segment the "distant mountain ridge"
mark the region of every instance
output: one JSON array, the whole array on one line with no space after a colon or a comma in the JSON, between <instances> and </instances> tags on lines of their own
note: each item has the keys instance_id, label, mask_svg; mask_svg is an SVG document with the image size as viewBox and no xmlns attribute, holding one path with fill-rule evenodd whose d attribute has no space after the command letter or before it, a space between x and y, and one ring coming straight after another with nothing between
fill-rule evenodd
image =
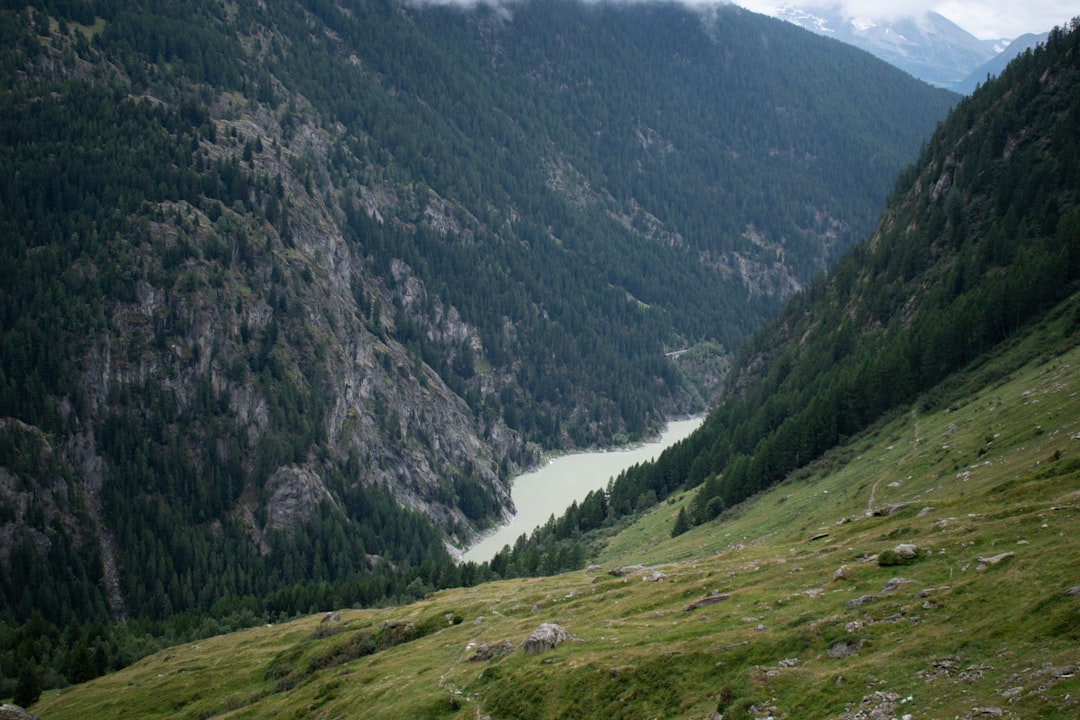
<instances>
[{"instance_id":1,"label":"distant mountain ridge","mask_svg":"<svg viewBox=\"0 0 1080 720\"><path fill-rule=\"evenodd\" d=\"M1046 41L1048 33L1040 34L1025 34L1015 39L998 54L971 72L969 76L962 81L953 85L949 88L964 95L971 94L977 86L986 82L988 78L997 77L1014 58L1024 52L1035 48L1038 44Z\"/></svg>"},{"instance_id":2,"label":"distant mountain ridge","mask_svg":"<svg viewBox=\"0 0 1080 720\"><path fill-rule=\"evenodd\" d=\"M993 45L983 42L945 17L935 12L889 20L867 20L849 13L840 5L824 6L785 6L778 10L777 16L811 31L861 48L925 81L940 87L952 88L963 81L973 70L989 61L997 54Z\"/></svg>"}]
</instances>

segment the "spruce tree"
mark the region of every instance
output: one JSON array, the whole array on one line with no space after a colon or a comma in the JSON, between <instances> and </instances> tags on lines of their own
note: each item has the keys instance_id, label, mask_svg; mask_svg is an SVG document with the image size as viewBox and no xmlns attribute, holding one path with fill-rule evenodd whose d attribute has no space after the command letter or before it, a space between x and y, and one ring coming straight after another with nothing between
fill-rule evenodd
<instances>
[{"instance_id":1,"label":"spruce tree","mask_svg":"<svg viewBox=\"0 0 1080 720\"><path fill-rule=\"evenodd\" d=\"M20 670L13 699L14 703L20 707L27 708L37 702L42 692L40 672L33 662L25 662Z\"/></svg>"},{"instance_id":2,"label":"spruce tree","mask_svg":"<svg viewBox=\"0 0 1080 720\"><path fill-rule=\"evenodd\" d=\"M676 520L671 532L671 537L674 538L686 532L691 528L691 524L685 506L683 506L678 513Z\"/></svg>"}]
</instances>

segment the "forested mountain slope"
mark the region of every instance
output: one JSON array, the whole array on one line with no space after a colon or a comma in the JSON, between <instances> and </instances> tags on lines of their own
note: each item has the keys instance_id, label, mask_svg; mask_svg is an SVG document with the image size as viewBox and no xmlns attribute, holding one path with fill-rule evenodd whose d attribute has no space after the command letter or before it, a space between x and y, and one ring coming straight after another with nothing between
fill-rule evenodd
<instances>
[{"instance_id":1,"label":"forested mountain slope","mask_svg":"<svg viewBox=\"0 0 1080 720\"><path fill-rule=\"evenodd\" d=\"M825 275L793 299L741 348L724 400L699 431L648 466L632 469L616 480L604 499L621 515L634 510L633 500L648 490L661 498L680 486L699 488L687 524L706 522L733 505L774 484L900 406L921 397L926 408L936 407L938 396L929 391L949 375L992 350L1075 290L1080 274L1080 142L1075 131L1080 119L1080 32L1074 22L1070 30L1056 29L1045 44L1018 57L999 77L959 104L925 147L918 162L902 173L877 230L868 240L851 249Z\"/></svg>"},{"instance_id":2,"label":"forested mountain slope","mask_svg":"<svg viewBox=\"0 0 1080 720\"><path fill-rule=\"evenodd\" d=\"M1 617L13 626L32 621L28 637L48 635L48 623L183 618L190 633L207 614L253 619L333 604L373 603L465 581L442 543L463 543L510 511L505 479L549 449L643 437L671 414L702 409L712 396L728 352L841 250L869 229L894 177L955 100L849 48L732 7L697 13L666 4L624 7L544 0L499 9L419 7L388 2L133 2L44 0L0 4L0 520ZM84 647L99 648L97 672L124 654L82 634ZM85 674L56 669L52 682ZM664 353L688 348L677 362Z\"/></svg>"}]
</instances>

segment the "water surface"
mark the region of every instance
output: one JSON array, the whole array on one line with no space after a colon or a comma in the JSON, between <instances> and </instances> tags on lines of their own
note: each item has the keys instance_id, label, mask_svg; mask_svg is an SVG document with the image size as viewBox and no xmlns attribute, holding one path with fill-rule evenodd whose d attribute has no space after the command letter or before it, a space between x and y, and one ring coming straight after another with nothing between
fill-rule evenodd
<instances>
[{"instance_id":1,"label":"water surface","mask_svg":"<svg viewBox=\"0 0 1080 720\"><path fill-rule=\"evenodd\" d=\"M518 511L512 521L466 551L463 557L465 561L483 562L489 560L507 544L512 545L521 534L531 534L535 528L544 524L553 514L559 518L574 500L580 503L590 491L606 487L609 480L632 465L654 459L664 449L687 436L703 422L704 416L692 419L670 422L658 441L629 448L572 454L553 459L539 470L517 476L513 482L511 494Z\"/></svg>"}]
</instances>

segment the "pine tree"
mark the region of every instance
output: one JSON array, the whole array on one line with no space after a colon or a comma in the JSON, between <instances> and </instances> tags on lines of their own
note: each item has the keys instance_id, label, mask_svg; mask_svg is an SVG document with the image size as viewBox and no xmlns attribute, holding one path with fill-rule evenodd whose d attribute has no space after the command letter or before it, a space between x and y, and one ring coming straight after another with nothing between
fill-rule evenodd
<instances>
[{"instance_id":1,"label":"pine tree","mask_svg":"<svg viewBox=\"0 0 1080 720\"><path fill-rule=\"evenodd\" d=\"M38 701L42 692L40 672L37 666L31 662L25 662L20 670L13 699L15 704L26 709Z\"/></svg>"},{"instance_id":2,"label":"pine tree","mask_svg":"<svg viewBox=\"0 0 1080 720\"><path fill-rule=\"evenodd\" d=\"M671 532L671 537L674 538L688 531L692 526L685 506L681 507Z\"/></svg>"}]
</instances>

